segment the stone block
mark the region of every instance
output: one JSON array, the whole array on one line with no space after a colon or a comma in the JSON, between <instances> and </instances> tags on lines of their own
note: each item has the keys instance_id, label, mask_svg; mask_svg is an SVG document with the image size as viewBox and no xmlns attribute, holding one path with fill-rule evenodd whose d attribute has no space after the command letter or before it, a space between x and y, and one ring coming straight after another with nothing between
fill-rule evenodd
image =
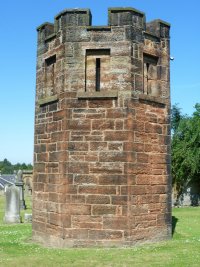
<instances>
[{"instance_id":1,"label":"stone block","mask_svg":"<svg viewBox=\"0 0 200 267\"><path fill-rule=\"evenodd\" d=\"M118 230L127 230L128 226L128 219L125 215L124 217L111 217L113 218L107 217L107 218L105 217L103 221L103 229Z\"/></svg>"},{"instance_id":2,"label":"stone block","mask_svg":"<svg viewBox=\"0 0 200 267\"><path fill-rule=\"evenodd\" d=\"M86 203L91 204L110 204L110 197L105 195L88 195L86 199Z\"/></svg>"},{"instance_id":3,"label":"stone block","mask_svg":"<svg viewBox=\"0 0 200 267\"><path fill-rule=\"evenodd\" d=\"M108 231L109 230L90 230L89 233L89 239L94 240L98 239L99 240L121 240L122 238L122 232L120 231L116 231L112 230Z\"/></svg>"}]
</instances>

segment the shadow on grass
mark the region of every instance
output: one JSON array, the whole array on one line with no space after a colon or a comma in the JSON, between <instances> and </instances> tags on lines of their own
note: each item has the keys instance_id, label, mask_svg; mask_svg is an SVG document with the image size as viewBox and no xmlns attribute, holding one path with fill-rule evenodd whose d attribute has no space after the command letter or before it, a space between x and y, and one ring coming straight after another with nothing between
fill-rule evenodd
<instances>
[{"instance_id":1,"label":"shadow on grass","mask_svg":"<svg viewBox=\"0 0 200 267\"><path fill-rule=\"evenodd\" d=\"M173 236L175 231L176 225L178 221L178 219L174 216L172 216L172 236Z\"/></svg>"}]
</instances>

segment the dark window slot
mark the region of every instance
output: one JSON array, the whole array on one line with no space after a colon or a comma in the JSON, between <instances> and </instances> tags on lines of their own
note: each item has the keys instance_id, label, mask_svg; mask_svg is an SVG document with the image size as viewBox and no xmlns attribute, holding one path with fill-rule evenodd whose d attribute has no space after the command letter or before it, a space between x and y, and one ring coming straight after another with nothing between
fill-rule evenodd
<instances>
[{"instance_id":1,"label":"dark window slot","mask_svg":"<svg viewBox=\"0 0 200 267\"><path fill-rule=\"evenodd\" d=\"M45 60L46 64L46 66L49 66L56 63L56 55L54 55L50 57Z\"/></svg>"},{"instance_id":2,"label":"dark window slot","mask_svg":"<svg viewBox=\"0 0 200 267\"><path fill-rule=\"evenodd\" d=\"M100 58L96 58L96 91L100 91L100 66L101 68L100 64L101 66L100 62Z\"/></svg>"}]
</instances>

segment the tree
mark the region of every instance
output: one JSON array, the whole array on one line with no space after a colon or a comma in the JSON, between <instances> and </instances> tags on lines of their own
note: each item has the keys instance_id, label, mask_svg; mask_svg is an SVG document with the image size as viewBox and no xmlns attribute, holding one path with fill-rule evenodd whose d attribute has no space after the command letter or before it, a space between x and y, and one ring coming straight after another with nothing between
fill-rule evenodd
<instances>
[{"instance_id":1,"label":"tree","mask_svg":"<svg viewBox=\"0 0 200 267\"><path fill-rule=\"evenodd\" d=\"M10 164L12 163L10 162L6 159L2 160L4 161L0 161L0 170L2 174L13 174L14 170L18 171L19 170L32 170L33 168L34 167L30 164L26 165L25 163L19 164L21 163L18 163L14 165Z\"/></svg>"},{"instance_id":2,"label":"tree","mask_svg":"<svg viewBox=\"0 0 200 267\"><path fill-rule=\"evenodd\" d=\"M171 115L171 127L173 132L177 132L176 131L178 127L179 123L183 117L182 113L181 115L181 110L178 106L178 104L176 104L172 106Z\"/></svg>"},{"instance_id":3,"label":"tree","mask_svg":"<svg viewBox=\"0 0 200 267\"><path fill-rule=\"evenodd\" d=\"M9 174L13 173L14 169L11 163L6 159L4 159L4 160L0 162L0 169L2 174Z\"/></svg>"},{"instance_id":4,"label":"tree","mask_svg":"<svg viewBox=\"0 0 200 267\"><path fill-rule=\"evenodd\" d=\"M188 186L191 183L197 180L199 180L200 176L200 104L195 104L195 111L192 116L184 116L180 113L180 109L175 106L172 110L172 127L173 131L172 140L172 170L173 184L176 184L176 188L178 192L178 196L180 196Z\"/></svg>"}]
</instances>

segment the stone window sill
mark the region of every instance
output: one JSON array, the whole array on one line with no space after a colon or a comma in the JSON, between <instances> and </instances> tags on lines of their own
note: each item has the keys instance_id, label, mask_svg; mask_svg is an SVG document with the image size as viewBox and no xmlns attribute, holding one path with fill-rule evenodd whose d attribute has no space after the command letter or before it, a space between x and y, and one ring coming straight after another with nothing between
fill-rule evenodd
<instances>
[{"instance_id":1,"label":"stone window sill","mask_svg":"<svg viewBox=\"0 0 200 267\"><path fill-rule=\"evenodd\" d=\"M160 104L165 105L169 104L169 101L170 100L159 97L149 95L143 94L134 94L134 98L138 98L140 102L141 101L145 101L149 102L156 103Z\"/></svg>"},{"instance_id":2,"label":"stone window sill","mask_svg":"<svg viewBox=\"0 0 200 267\"><path fill-rule=\"evenodd\" d=\"M111 91L107 91L101 92L103 91L87 92L78 92L77 94L77 98L80 99L102 99L113 98L117 98L118 96L118 92L117 90L113 90Z\"/></svg>"},{"instance_id":3,"label":"stone window sill","mask_svg":"<svg viewBox=\"0 0 200 267\"><path fill-rule=\"evenodd\" d=\"M39 100L38 101L38 105L41 106L47 105L53 103L53 102L57 102L58 100L58 96L57 95L53 95L53 96L46 97Z\"/></svg>"}]
</instances>

